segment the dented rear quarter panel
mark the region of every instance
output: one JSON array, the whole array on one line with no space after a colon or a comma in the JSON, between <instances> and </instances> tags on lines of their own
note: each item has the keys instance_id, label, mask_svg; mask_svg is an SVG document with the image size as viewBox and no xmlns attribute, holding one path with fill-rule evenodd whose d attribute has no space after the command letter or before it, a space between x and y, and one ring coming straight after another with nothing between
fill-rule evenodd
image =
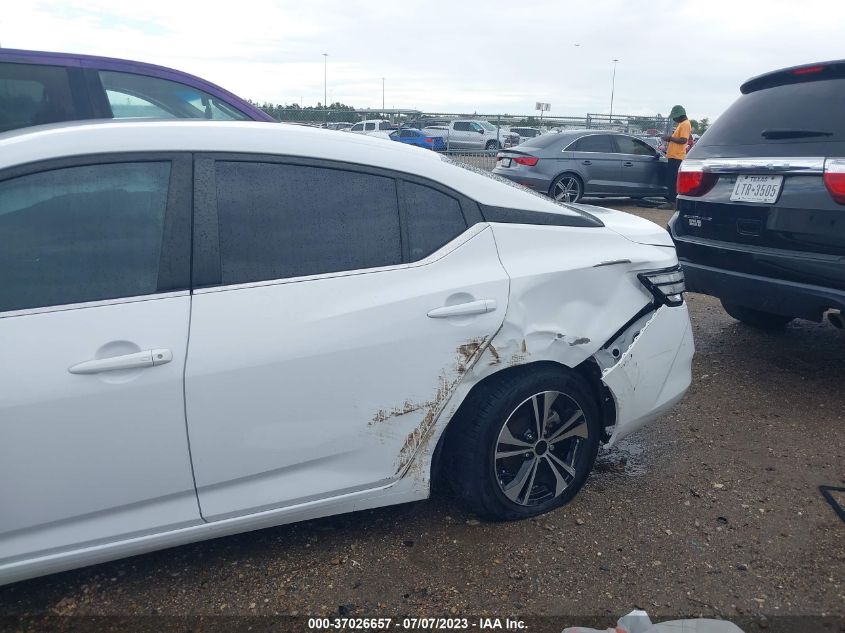
<instances>
[{"instance_id":1,"label":"dented rear quarter panel","mask_svg":"<svg viewBox=\"0 0 845 633\"><path fill-rule=\"evenodd\" d=\"M638 272L671 267L678 263L674 248L637 243L611 230L575 227L556 227L514 224L491 224L502 264L510 279L510 295L506 314L499 330L477 350L432 425L430 434L418 443L419 452L407 469L412 475L406 483L427 491L431 460L436 443L463 401L475 385L503 369L548 360L574 369L597 352L639 311L655 300L637 277ZM616 403L618 416L611 443L671 407L689 386L689 366L692 354L692 341L686 307L676 308L659 308L650 322L650 333L640 346L636 340L619 362L603 373ZM650 383L642 383L650 370L657 376ZM664 389L671 374L675 381Z\"/></svg>"}]
</instances>

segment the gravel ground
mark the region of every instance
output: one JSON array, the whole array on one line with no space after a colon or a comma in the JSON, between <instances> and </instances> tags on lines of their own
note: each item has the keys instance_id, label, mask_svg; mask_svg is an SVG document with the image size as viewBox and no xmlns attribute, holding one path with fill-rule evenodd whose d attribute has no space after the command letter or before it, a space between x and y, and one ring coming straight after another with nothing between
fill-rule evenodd
<instances>
[{"instance_id":1,"label":"gravel ground","mask_svg":"<svg viewBox=\"0 0 845 633\"><path fill-rule=\"evenodd\" d=\"M0 615L53 614L202 614L385 615L567 615L562 625L579 623L578 615L601 616L607 626L634 607L646 608L655 620L687 615L722 617L797 615L833 615L845 631L845 526L819 494L818 485L845 486L845 435L843 431L845 358L842 353L845 334L828 325L799 321L776 333L760 333L731 320L711 297L688 296L696 340L693 386L681 404L668 416L630 438L617 449L604 452L586 487L569 506L535 520L503 524L479 522L442 494L429 501L290 525L183 547L0 587ZM628 200L606 202L665 225L670 212L627 206Z\"/></svg>"}]
</instances>

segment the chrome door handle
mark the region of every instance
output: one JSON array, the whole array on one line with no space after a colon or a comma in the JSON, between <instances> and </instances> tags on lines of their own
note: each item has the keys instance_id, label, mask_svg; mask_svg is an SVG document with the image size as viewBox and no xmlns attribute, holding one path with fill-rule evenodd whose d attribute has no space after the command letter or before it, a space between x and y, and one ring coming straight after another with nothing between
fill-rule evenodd
<instances>
[{"instance_id":1,"label":"chrome door handle","mask_svg":"<svg viewBox=\"0 0 845 633\"><path fill-rule=\"evenodd\" d=\"M494 299L484 299L465 303L447 306L433 309L426 314L431 318L443 318L483 314L497 310L497 301Z\"/></svg>"},{"instance_id":2,"label":"chrome door handle","mask_svg":"<svg viewBox=\"0 0 845 633\"><path fill-rule=\"evenodd\" d=\"M151 367L167 363L172 360L172 352L168 349L151 349L134 353L100 359L95 359L78 363L68 368L69 372L73 374L93 374L123 369L130 369Z\"/></svg>"}]
</instances>

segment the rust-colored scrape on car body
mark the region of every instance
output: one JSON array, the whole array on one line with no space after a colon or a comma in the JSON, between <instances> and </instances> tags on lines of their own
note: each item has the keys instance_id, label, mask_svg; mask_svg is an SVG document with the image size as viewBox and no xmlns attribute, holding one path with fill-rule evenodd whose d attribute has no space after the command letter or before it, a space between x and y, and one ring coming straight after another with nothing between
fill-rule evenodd
<instances>
[{"instance_id":1,"label":"rust-colored scrape on car body","mask_svg":"<svg viewBox=\"0 0 845 633\"><path fill-rule=\"evenodd\" d=\"M418 426L409 433L399 453L398 459L397 474L402 472L409 464L413 458L429 439L439 412L461 379L464 372L476 360L483 350L487 337L477 337L458 347L455 367L440 376L437 390L433 398L420 406L427 409L426 414Z\"/></svg>"},{"instance_id":2,"label":"rust-colored scrape on car body","mask_svg":"<svg viewBox=\"0 0 845 633\"><path fill-rule=\"evenodd\" d=\"M391 418L407 414L419 410L428 404L426 403L419 404L406 400L401 407L395 407L389 410L382 409L378 411L368 425L371 426Z\"/></svg>"}]
</instances>

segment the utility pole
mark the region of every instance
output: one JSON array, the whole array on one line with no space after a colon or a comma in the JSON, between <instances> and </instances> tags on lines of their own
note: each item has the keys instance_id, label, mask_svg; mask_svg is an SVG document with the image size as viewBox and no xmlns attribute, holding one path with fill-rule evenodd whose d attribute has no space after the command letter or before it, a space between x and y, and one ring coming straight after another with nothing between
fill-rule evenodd
<instances>
[{"instance_id":1,"label":"utility pole","mask_svg":"<svg viewBox=\"0 0 845 633\"><path fill-rule=\"evenodd\" d=\"M612 87L610 105L610 126L612 127L613 122L612 118L615 87L615 83L616 67L618 59L613 59L614 67L613 65Z\"/></svg>"},{"instance_id":2,"label":"utility pole","mask_svg":"<svg viewBox=\"0 0 845 633\"><path fill-rule=\"evenodd\" d=\"M327 61L328 53L323 53L324 59L324 100L323 105L325 112L325 117L326 125L328 122L328 115L327 92Z\"/></svg>"}]
</instances>

